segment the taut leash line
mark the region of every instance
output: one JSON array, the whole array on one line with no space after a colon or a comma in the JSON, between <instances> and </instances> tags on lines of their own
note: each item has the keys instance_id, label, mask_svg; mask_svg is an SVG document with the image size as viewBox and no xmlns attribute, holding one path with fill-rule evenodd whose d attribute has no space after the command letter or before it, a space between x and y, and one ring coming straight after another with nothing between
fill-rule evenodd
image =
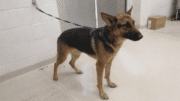
<instances>
[{"instance_id":1,"label":"taut leash line","mask_svg":"<svg viewBox=\"0 0 180 101\"><path fill-rule=\"evenodd\" d=\"M70 22L66 20L61 19L52 15L45 12L40 9L39 8L37 5L36 0L32 0L32 4L36 7L37 10L45 14L57 19L65 22L68 23L75 24L73 25L85 27L91 29L95 29L87 26L83 26L75 23Z\"/></svg>"}]
</instances>

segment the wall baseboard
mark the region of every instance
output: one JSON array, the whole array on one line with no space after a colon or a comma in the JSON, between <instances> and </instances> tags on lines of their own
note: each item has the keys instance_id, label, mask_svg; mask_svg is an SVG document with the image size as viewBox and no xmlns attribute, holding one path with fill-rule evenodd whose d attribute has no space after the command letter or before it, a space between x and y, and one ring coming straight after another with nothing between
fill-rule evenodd
<instances>
[{"instance_id":1,"label":"wall baseboard","mask_svg":"<svg viewBox=\"0 0 180 101\"><path fill-rule=\"evenodd\" d=\"M147 25L143 25L138 28L141 29L147 28Z\"/></svg>"},{"instance_id":2,"label":"wall baseboard","mask_svg":"<svg viewBox=\"0 0 180 101\"><path fill-rule=\"evenodd\" d=\"M55 56L51 58L46 60L33 65L25 67L22 69L12 72L8 73L4 75L0 76L0 84L2 82L10 79L18 76L26 73L36 69L39 69L48 65L56 62L56 56Z\"/></svg>"}]
</instances>

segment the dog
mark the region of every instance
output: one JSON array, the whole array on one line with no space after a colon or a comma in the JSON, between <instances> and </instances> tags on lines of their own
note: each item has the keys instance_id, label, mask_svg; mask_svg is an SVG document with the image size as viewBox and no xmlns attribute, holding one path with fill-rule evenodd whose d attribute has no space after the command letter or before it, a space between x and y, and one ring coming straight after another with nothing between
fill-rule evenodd
<instances>
[{"instance_id":1,"label":"dog","mask_svg":"<svg viewBox=\"0 0 180 101\"><path fill-rule=\"evenodd\" d=\"M130 10L126 13L120 13L115 16L114 16L101 12L101 16L104 21L105 21L106 25L103 27L95 29L81 28L75 28L64 31L58 38L57 43L57 60L55 64L54 65L54 71L53 78L55 81L58 80L57 70L59 65L63 63L66 59L68 54L70 53L72 55L72 59L69 63L72 67L78 74L82 74L83 72L77 68L76 69L75 62L80 56L82 52L86 53L88 55L93 58L97 60L96 64L97 78L97 87L99 91L100 97L103 99L109 99L106 93L104 92L102 82L103 72L105 68L105 77L109 86L113 88L118 86L115 83L111 82L110 77L109 79L110 73L111 63L125 40L128 39L135 41L142 39L143 35L136 29L135 25L135 21L131 17L131 13L133 6L132 6Z\"/></svg>"}]
</instances>

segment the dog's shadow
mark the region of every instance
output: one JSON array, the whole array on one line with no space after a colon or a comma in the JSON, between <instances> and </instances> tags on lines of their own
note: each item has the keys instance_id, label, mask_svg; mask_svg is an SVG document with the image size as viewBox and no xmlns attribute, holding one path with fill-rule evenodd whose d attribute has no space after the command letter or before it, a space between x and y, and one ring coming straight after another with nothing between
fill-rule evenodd
<instances>
[{"instance_id":1,"label":"dog's shadow","mask_svg":"<svg viewBox=\"0 0 180 101\"><path fill-rule=\"evenodd\" d=\"M66 71L68 72L64 72L58 73L58 80L55 82L59 84L59 85L63 85L69 89L79 91L83 89L81 89L82 87L81 85L80 82L77 81L77 77L83 74L77 74L76 72L70 71L72 72Z\"/></svg>"},{"instance_id":2,"label":"dog's shadow","mask_svg":"<svg viewBox=\"0 0 180 101\"><path fill-rule=\"evenodd\" d=\"M97 90L96 85L97 87L96 80L97 82L96 78L97 80L96 74L96 70L94 66L95 66L94 63L91 63L87 62L85 63L80 63L80 64L78 63L76 64L77 68L83 71L83 74L78 74L74 71L70 65L65 65L67 66L58 70L61 72L58 72L58 79L56 83L58 83L58 85L62 85L67 88L70 92L80 93L84 95L91 96L93 96L97 94Z\"/></svg>"}]
</instances>

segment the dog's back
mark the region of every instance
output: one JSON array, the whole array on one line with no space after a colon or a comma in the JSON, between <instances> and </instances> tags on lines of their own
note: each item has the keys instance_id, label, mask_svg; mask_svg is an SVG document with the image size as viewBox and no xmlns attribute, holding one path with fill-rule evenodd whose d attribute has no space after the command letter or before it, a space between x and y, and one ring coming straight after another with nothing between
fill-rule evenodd
<instances>
[{"instance_id":1,"label":"dog's back","mask_svg":"<svg viewBox=\"0 0 180 101\"><path fill-rule=\"evenodd\" d=\"M59 41L66 44L71 47L75 48L81 51L91 55L95 55L95 53L92 48L91 45L91 39L92 35L89 33L93 30L86 28L73 28L75 29L70 29L65 31L59 36L58 41Z\"/></svg>"}]
</instances>

